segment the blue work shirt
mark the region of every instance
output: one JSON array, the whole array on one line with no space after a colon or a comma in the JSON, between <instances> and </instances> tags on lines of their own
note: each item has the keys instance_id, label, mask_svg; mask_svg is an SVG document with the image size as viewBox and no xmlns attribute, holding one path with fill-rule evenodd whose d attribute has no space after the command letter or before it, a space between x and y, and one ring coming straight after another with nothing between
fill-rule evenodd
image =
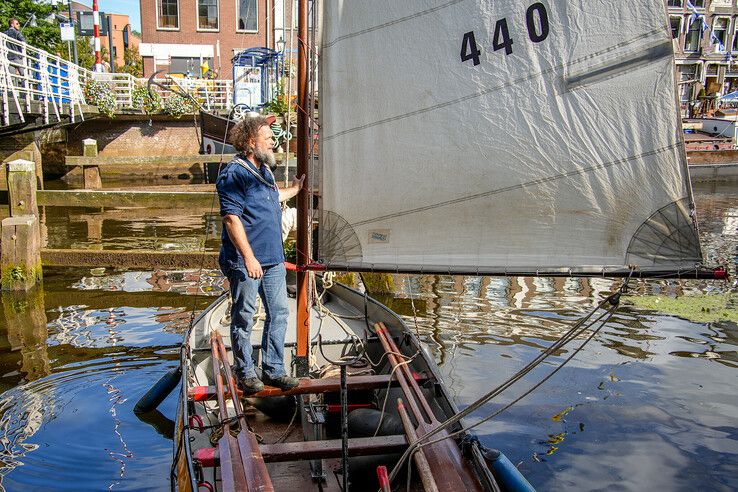
<instances>
[{"instance_id":1,"label":"blue work shirt","mask_svg":"<svg viewBox=\"0 0 738 492\"><path fill-rule=\"evenodd\" d=\"M227 164L218 177L216 185L220 204L220 216L234 215L239 217L246 233L247 239L256 258L262 266L269 266L284 262L284 257L281 226L281 209L279 201L279 193L273 175L266 164L258 168L240 154ZM235 268L244 268L244 260L232 242L225 227L223 227L219 262L222 270L226 273Z\"/></svg>"}]
</instances>

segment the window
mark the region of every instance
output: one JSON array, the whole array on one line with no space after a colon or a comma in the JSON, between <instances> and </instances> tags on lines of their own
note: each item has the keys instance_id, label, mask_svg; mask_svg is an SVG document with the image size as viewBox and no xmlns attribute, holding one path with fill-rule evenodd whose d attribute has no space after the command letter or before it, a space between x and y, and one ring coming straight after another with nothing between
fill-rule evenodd
<instances>
[{"instance_id":1,"label":"window","mask_svg":"<svg viewBox=\"0 0 738 492\"><path fill-rule=\"evenodd\" d=\"M158 28L165 29L179 29L178 0L158 0Z\"/></svg>"},{"instance_id":2,"label":"window","mask_svg":"<svg viewBox=\"0 0 738 492\"><path fill-rule=\"evenodd\" d=\"M685 40L684 50L694 52L699 51L700 46L700 42L702 34L702 22L701 18L695 19L697 20L692 20L686 35Z\"/></svg>"},{"instance_id":3,"label":"window","mask_svg":"<svg viewBox=\"0 0 738 492\"><path fill-rule=\"evenodd\" d=\"M735 24L732 45L732 51L737 52L738 52L738 19L737 19Z\"/></svg>"},{"instance_id":4,"label":"window","mask_svg":"<svg viewBox=\"0 0 738 492\"><path fill-rule=\"evenodd\" d=\"M680 35L681 31L682 21L683 20L681 16L671 16L670 18L672 37L672 39L678 39Z\"/></svg>"},{"instance_id":5,"label":"window","mask_svg":"<svg viewBox=\"0 0 738 492\"><path fill-rule=\"evenodd\" d=\"M729 18L716 18L713 24L713 31L712 42L717 52L725 52L726 50L728 28L729 22Z\"/></svg>"},{"instance_id":6,"label":"window","mask_svg":"<svg viewBox=\"0 0 738 492\"><path fill-rule=\"evenodd\" d=\"M668 0L668 7L682 7L682 0Z\"/></svg>"},{"instance_id":7,"label":"window","mask_svg":"<svg viewBox=\"0 0 738 492\"><path fill-rule=\"evenodd\" d=\"M257 32L258 30L257 4L256 0L236 0L237 2L238 17L237 22L237 30L242 31L250 31Z\"/></svg>"},{"instance_id":8,"label":"window","mask_svg":"<svg viewBox=\"0 0 738 492\"><path fill-rule=\"evenodd\" d=\"M683 65L679 66L680 78L681 84L679 85L680 97L681 102L685 104L690 101L694 83L699 80L700 74L699 65L695 64L691 64L689 65Z\"/></svg>"},{"instance_id":9,"label":"window","mask_svg":"<svg viewBox=\"0 0 738 492\"><path fill-rule=\"evenodd\" d=\"M703 8L704 6L704 0L691 0L691 3L694 7L699 8Z\"/></svg>"},{"instance_id":10,"label":"window","mask_svg":"<svg viewBox=\"0 0 738 492\"><path fill-rule=\"evenodd\" d=\"M198 6L198 29L205 30L218 30L219 26L219 22L218 9L219 9L218 0L198 0L197 4Z\"/></svg>"}]
</instances>

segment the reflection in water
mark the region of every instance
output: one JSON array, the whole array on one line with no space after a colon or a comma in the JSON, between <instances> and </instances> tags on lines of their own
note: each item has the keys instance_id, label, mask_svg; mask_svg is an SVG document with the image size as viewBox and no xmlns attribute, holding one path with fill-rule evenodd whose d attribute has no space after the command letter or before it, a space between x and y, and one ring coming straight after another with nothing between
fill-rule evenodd
<instances>
[{"instance_id":1,"label":"reflection in water","mask_svg":"<svg viewBox=\"0 0 738 492\"><path fill-rule=\"evenodd\" d=\"M45 270L43 293L34 297L4 296L0 344L0 478L6 490L73 490L86 489L169 490L172 422L175 413L176 391L153 413L137 419L132 412L135 401L177 363L179 343L193 311L205 308L223 288L219 272L108 271L70 268ZM656 311L625 306L573 360L547 383L502 414L475 429L485 445L502 448L538 490L738 489L738 426L735 371L738 366L738 326L732 322L695 323ZM438 362L449 390L462 408L525 366L620 283L610 279L501 278L410 275L395 277L396 295L381 298L415 330ZM176 218L164 213L152 218L139 211L88 211L48 208L49 247L90 246L108 248L217 249L220 221L207 211ZM707 261L727 265L735 279L738 192L734 189L696 189L702 237ZM726 283L664 280L634 283L634 293L679 296L725 291ZM513 388L470 417L470 424L508 403L572 353L566 347Z\"/></svg>"}]
</instances>

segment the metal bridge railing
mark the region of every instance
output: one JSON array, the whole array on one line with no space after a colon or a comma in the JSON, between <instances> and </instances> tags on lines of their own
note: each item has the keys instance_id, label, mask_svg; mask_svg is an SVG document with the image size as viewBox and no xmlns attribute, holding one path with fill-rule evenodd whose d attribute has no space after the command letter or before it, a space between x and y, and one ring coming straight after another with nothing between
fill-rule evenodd
<instances>
[{"instance_id":1,"label":"metal bridge railing","mask_svg":"<svg viewBox=\"0 0 738 492\"><path fill-rule=\"evenodd\" d=\"M84 119L81 106L86 103L84 89L90 80L106 83L114 93L117 109L134 109L133 93L138 86L148 86L148 79L140 79L126 73L96 73L25 43L19 42L0 32L0 125L5 126L12 124L11 113L21 122L25 122L25 115L33 113L41 115L45 125L67 117L73 122L77 119ZM231 80L218 80L175 78L156 79L151 88L159 93L163 101L176 92L187 92L207 110L230 109L232 105L233 84Z\"/></svg>"}]
</instances>

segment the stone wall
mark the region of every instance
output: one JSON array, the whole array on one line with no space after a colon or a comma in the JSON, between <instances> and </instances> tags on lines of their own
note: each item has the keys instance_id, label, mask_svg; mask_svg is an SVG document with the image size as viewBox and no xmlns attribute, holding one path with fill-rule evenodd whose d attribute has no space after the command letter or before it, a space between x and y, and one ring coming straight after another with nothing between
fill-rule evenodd
<instances>
[{"instance_id":1,"label":"stone wall","mask_svg":"<svg viewBox=\"0 0 738 492\"><path fill-rule=\"evenodd\" d=\"M69 170L64 164L64 156L82 155L82 140L90 137L98 141L99 156L145 156L168 155L190 155L199 153L199 130L197 121L190 115L177 119L168 116L118 115L114 120L102 117L88 120L62 129L46 130L39 132L38 138L43 158L43 168L46 179L53 179L65 175Z\"/></svg>"}]
</instances>

